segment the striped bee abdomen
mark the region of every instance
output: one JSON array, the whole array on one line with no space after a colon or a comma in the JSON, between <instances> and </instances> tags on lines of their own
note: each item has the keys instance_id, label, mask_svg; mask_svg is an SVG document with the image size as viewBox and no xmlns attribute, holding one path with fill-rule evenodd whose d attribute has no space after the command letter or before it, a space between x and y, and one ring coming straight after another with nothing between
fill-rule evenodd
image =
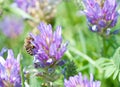
<instances>
[{"instance_id":1,"label":"striped bee abdomen","mask_svg":"<svg viewBox=\"0 0 120 87\"><path fill-rule=\"evenodd\" d=\"M24 46L28 54L33 55L33 53L34 55L33 50L35 47L31 42L35 40L33 38L29 36L29 37L26 38L24 44Z\"/></svg>"}]
</instances>

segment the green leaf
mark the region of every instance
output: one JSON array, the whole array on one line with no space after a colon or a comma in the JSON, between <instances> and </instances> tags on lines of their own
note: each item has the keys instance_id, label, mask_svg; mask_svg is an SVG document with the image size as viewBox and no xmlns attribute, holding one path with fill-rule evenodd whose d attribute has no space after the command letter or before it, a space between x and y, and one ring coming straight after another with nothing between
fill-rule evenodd
<instances>
[{"instance_id":1,"label":"green leaf","mask_svg":"<svg viewBox=\"0 0 120 87\"><path fill-rule=\"evenodd\" d=\"M120 65L120 46L116 51L114 55L113 54L113 58L112 58L114 62L119 69Z\"/></svg>"},{"instance_id":2,"label":"green leaf","mask_svg":"<svg viewBox=\"0 0 120 87\"><path fill-rule=\"evenodd\" d=\"M110 66L114 64L111 62L107 62L109 63L104 63L99 66L103 67L106 66Z\"/></svg>"},{"instance_id":3,"label":"green leaf","mask_svg":"<svg viewBox=\"0 0 120 87\"><path fill-rule=\"evenodd\" d=\"M107 68L105 73L105 77L108 78L109 77L115 72L116 68L112 65L108 67Z\"/></svg>"},{"instance_id":4,"label":"green leaf","mask_svg":"<svg viewBox=\"0 0 120 87\"><path fill-rule=\"evenodd\" d=\"M113 79L114 81L117 76L119 72L119 71L120 70L116 69L113 76Z\"/></svg>"},{"instance_id":5,"label":"green leaf","mask_svg":"<svg viewBox=\"0 0 120 87\"><path fill-rule=\"evenodd\" d=\"M23 17L23 18L31 20L35 22L37 21L31 16L24 11L17 7L13 5L10 6L6 6L5 9L6 9L13 13Z\"/></svg>"},{"instance_id":6,"label":"green leaf","mask_svg":"<svg viewBox=\"0 0 120 87\"><path fill-rule=\"evenodd\" d=\"M42 82L38 80L36 76L31 76L30 79L30 87L40 87L41 83Z\"/></svg>"},{"instance_id":7,"label":"green leaf","mask_svg":"<svg viewBox=\"0 0 120 87\"><path fill-rule=\"evenodd\" d=\"M120 71L119 74L118 79L120 83Z\"/></svg>"},{"instance_id":8,"label":"green leaf","mask_svg":"<svg viewBox=\"0 0 120 87\"><path fill-rule=\"evenodd\" d=\"M113 75L113 79L114 81L117 77L118 75L118 79L120 82L120 46L115 52L112 58L111 56L111 59L108 59L102 58L98 60L97 59L97 64L100 64L98 65L102 68L101 69L105 71L105 77L107 78Z\"/></svg>"},{"instance_id":9,"label":"green leaf","mask_svg":"<svg viewBox=\"0 0 120 87\"><path fill-rule=\"evenodd\" d=\"M96 64L100 65L103 64L105 63L103 62L109 62L110 60L106 58L98 58L100 59L96 60Z\"/></svg>"}]
</instances>

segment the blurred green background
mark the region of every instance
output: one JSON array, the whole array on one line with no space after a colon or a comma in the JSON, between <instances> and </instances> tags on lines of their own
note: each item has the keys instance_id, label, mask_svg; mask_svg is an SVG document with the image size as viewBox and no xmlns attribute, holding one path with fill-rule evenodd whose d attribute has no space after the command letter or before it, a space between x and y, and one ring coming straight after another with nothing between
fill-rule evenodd
<instances>
[{"instance_id":1,"label":"blurred green background","mask_svg":"<svg viewBox=\"0 0 120 87\"><path fill-rule=\"evenodd\" d=\"M102 39L97 33L91 32L88 28L87 21L85 15L81 12L83 9L82 5L81 3L77 3L76 0L64 0L56 6L56 11L57 11L55 15L54 21L52 25L54 29L59 25L62 26L62 34L64 41L69 41L68 49L63 58L64 59L67 61L73 61L77 68L77 72L82 72L83 74L88 76L88 79L91 72L94 76L95 80L100 80L101 82L101 87L120 87L120 83L118 80L118 79L113 80L112 76L111 76L108 78L105 77L105 73L104 72L99 66L96 61L103 57L102 56L101 54L103 49L101 48L103 47L102 43ZM33 57L26 53L24 46L24 41L28 34L33 31L34 27L30 26L30 24L26 21L28 20L24 20L24 32L16 38L10 38L4 35L2 31L0 31L0 49L2 49L4 47L11 49L13 49L14 52L17 57L17 55L20 51L24 59L21 60L21 65L22 63L23 67L28 67L28 66L33 64ZM9 7L12 3L14 1L10 0L3 0L4 2L4 4L0 4L0 9L2 12L2 14L0 16L1 22L5 15L9 15L13 14L18 16L19 15L19 11L15 9ZM108 42L111 42L113 46L111 46L106 54L108 56L105 56L109 59L112 57L116 50L120 45L120 33L119 33L116 35L111 37L110 41ZM35 80L37 79L32 77L30 78L31 86L29 87L39 87L39 81ZM63 87L63 77L61 74L61 79L55 83L60 85L60 87ZM117 24L112 30L113 31L116 29L120 29L120 19L119 17ZM66 64L62 67L66 66L67 62ZM24 15L23 13L22 16ZM115 45L114 43L115 41Z\"/></svg>"}]
</instances>

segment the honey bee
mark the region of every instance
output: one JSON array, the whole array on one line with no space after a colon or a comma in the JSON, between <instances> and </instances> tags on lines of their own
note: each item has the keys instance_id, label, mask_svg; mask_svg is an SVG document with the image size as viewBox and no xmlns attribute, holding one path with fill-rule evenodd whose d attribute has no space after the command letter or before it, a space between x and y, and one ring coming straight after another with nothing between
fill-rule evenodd
<instances>
[{"instance_id":1,"label":"honey bee","mask_svg":"<svg viewBox=\"0 0 120 87\"><path fill-rule=\"evenodd\" d=\"M30 42L35 40L32 38L32 37L28 36L25 40L24 42L24 46L28 54L33 55L33 49L36 47Z\"/></svg>"}]
</instances>

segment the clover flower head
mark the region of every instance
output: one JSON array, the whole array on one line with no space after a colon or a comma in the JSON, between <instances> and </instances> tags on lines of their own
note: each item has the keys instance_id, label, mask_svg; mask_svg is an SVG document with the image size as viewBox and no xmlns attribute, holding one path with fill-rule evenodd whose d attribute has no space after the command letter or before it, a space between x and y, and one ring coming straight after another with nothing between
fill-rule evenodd
<instances>
[{"instance_id":1,"label":"clover flower head","mask_svg":"<svg viewBox=\"0 0 120 87\"><path fill-rule=\"evenodd\" d=\"M116 0L84 0L84 2L86 10L84 11L86 15L88 22L88 26L89 24L90 30L91 30L95 32L99 32L101 33L106 32L108 28L111 28L115 26L117 22L118 16L118 14L116 10L117 6Z\"/></svg>"},{"instance_id":2,"label":"clover flower head","mask_svg":"<svg viewBox=\"0 0 120 87\"><path fill-rule=\"evenodd\" d=\"M60 0L15 0L15 3L17 6L18 7L22 10L29 14L31 16L35 19L36 23L34 23L31 21L29 21L30 25L34 27L34 26L38 25L40 21L43 21L47 23L51 23L55 22L53 21L55 16L56 10L57 5L62 1Z\"/></svg>"},{"instance_id":3,"label":"clover flower head","mask_svg":"<svg viewBox=\"0 0 120 87\"><path fill-rule=\"evenodd\" d=\"M66 87L100 87L100 81L93 81L93 76L91 73L90 78L90 82L85 76L84 79L81 73L79 73L79 74L72 77L69 77L69 80L66 80L65 78L64 85Z\"/></svg>"},{"instance_id":4,"label":"clover flower head","mask_svg":"<svg viewBox=\"0 0 120 87\"><path fill-rule=\"evenodd\" d=\"M41 8L45 8L48 9L49 8L50 10L51 6L54 6L60 2L62 0L55 0L57 1L51 0L15 0L15 2L19 8L20 8L26 12L29 12L30 9L36 9L36 10ZM45 5L44 6L44 4L45 4Z\"/></svg>"},{"instance_id":5,"label":"clover flower head","mask_svg":"<svg viewBox=\"0 0 120 87\"><path fill-rule=\"evenodd\" d=\"M5 16L1 22L0 20L0 28L3 33L8 37L11 38L15 38L19 36L21 34L22 34L24 26L23 21L23 20L18 17L14 15L9 15L11 16Z\"/></svg>"},{"instance_id":6,"label":"clover flower head","mask_svg":"<svg viewBox=\"0 0 120 87\"><path fill-rule=\"evenodd\" d=\"M0 58L0 87L21 87L21 83L20 72L20 66L18 60L17 61L14 57L13 51L9 49L8 51L8 55L5 61L4 59L1 55ZM20 57L20 55L18 55L17 59L21 58Z\"/></svg>"},{"instance_id":7,"label":"clover flower head","mask_svg":"<svg viewBox=\"0 0 120 87\"><path fill-rule=\"evenodd\" d=\"M20 8L26 12L28 12L28 8L36 7L35 6L37 0L15 0L15 2L19 8Z\"/></svg>"},{"instance_id":8,"label":"clover flower head","mask_svg":"<svg viewBox=\"0 0 120 87\"><path fill-rule=\"evenodd\" d=\"M34 47L32 50L33 54L35 58L35 62L38 62L38 60L43 67L49 65L50 65L54 63L55 63L60 60L66 50L67 45L67 41L65 44L62 44L62 39L61 32L62 34L61 27L59 26L55 29L57 30L53 32L52 30L52 26L50 25L51 24L47 25L43 23L40 23L40 25L38 27L39 32L40 30L40 34L36 35L36 36L32 34L30 34L30 37L34 38L33 39L31 42L31 43Z\"/></svg>"}]
</instances>

